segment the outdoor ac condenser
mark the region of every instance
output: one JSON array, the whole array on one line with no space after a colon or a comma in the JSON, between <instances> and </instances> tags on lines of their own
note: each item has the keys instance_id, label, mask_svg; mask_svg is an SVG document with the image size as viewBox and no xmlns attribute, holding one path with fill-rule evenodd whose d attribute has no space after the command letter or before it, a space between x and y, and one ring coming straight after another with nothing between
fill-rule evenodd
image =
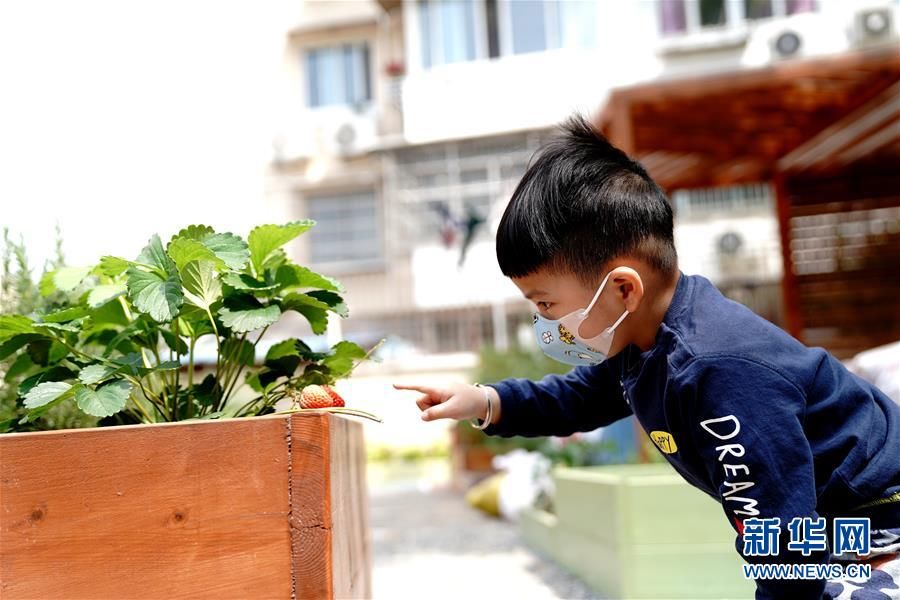
<instances>
[{"instance_id":1,"label":"outdoor ac condenser","mask_svg":"<svg viewBox=\"0 0 900 600\"><path fill-rule=\"evenodd\" d=\"M878 7L858 11L855 15L853 26L853 37L854 45L861 48L887 44L896 44L898 40L894 11L889 7Z\"/></svg>"}]
</instances>

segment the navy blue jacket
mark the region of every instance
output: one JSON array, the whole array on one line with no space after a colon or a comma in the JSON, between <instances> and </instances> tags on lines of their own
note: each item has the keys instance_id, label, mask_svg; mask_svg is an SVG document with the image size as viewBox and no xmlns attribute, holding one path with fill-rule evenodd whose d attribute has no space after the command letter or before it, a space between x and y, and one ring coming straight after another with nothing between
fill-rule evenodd
<instances>
[{"instance_id":1,"label":"navy blue jacket","mask_svg":"<svg viewBox=\"0 0 900 600\"><path fill-rule=\"evenodd\" d=\"M659 447L662 456L691 484L718 501L737 534L735 547L748 563L829 563L829 552L814 552L810 557L786 548L790 539L786 525L794 517L826 517L830 534L832 517L870 516L873 528L900 527L900 502L851 512L860 505L900 490L900 407L875 387L847 371L841 363L821 348L809 348L740 304L725 298L706 278L681 274L672 300L651 349L643 352L632 345L599 366L577 367L566 375L549 375L538 381L515 378L489 384L499 392L502 420L484 430L488 435L564 436L597 428L633 414ZM743 520L752 517L780 517L782 526L778 556L743 556ZM757 598L820 598L825 581L757 580Z\"/></svg>"}]
</instances>

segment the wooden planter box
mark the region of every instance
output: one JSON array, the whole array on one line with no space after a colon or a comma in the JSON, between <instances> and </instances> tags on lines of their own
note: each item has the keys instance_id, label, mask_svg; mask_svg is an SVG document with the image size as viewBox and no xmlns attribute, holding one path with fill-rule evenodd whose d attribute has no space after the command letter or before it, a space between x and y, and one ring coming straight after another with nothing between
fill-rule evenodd
<instances>
[{"instance_id":1,"label":"wooden planter box","mask_svg":"<svg viewBox=\"0 0 900 600\"><path fill-rule=\"evenodd\" d=\"M371 565L362 423L332 413L314 412L250 418L0 435L0 598L132 599L145 598L361 598L370 596Z\"/></svg>"},{"instance_id":2,"label":"wooden planter box","mask_svg":"<svg viewBox=\"0 0 900 600\"><path fill-rule=\"evenodd\" d=\"M667 463L573 468L556 468L553 472L556 489L554 501L555 514L530 509L522 515L521 524L528 543L552 557L584 580L603 597L628 599L635 598L749 598L754 596L755 582L744 579L741 568L742 560L734 548L735 535L718 504L687 484Z\"/></svg>"}]
</instances>

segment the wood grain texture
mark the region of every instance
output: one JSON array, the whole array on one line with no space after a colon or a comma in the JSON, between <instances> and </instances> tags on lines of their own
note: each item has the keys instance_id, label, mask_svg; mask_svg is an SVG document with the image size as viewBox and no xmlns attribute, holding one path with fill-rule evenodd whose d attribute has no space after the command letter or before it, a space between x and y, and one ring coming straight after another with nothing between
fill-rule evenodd
<instances>
[{"instance_id":1,"label":"wood grain texture","mask_svg":"<svg viewBox=\"0 0 900 600\"><path fill-rule=\"evenodd\" d=\"M298 415L0 435L0 598L132 599L149 598L333 598L335 589L362 589L340 580L336 585L330 558L335 519L356 519L336 529L359 535L368 521L345 511L332 518L331 471L358 482L348 487L347 495L366 493L357 485L364 472L364 462L352 465L332 463L331 446L362 446L362 425L345 418L314 413ZM338 454L359 461L365 457L346 452ZM364 495L350 501L365 506ZM367 568L360 579L367 585L369 574ZM350 546L352 552L361 551L359 544Z\"/></svg>"},{"instance_id":2,"label":"wood grain texture","mask_svg":"<svg viewBox=\"0 0 900 600\"><path fill-rule=\"evenodd\" d=\"M287 597L290 593L287 463L283 420L249 419L225 422L183 423L7 435L0 436L2 471L0 506L0 597L5 598L212 598Z\"/></svg>"},{"instance_id":3,"label":"wood grain texture","mask_svg":"<svg viewBox=\"0 0 900 600\"><path fill-rule=\"evenodd\" d=\"M291 472L292 534L295 571L295 592L297 598L366 598L371 596L371 565L364 449L361 423L326 413L294 415L291 422L292 467ZM342 468L330 468L339 464Z\"/></svg>"},{"instance_id":4,"label":"wood grain texture","mask_svg":"<svg viewBox=\"0 0 900 600\"><path fill-rule=\"evenodd\" d=\"M361 427L360 423L333 417L329 429L332 435L331 449L331 464L347 465L343 470L331 469L331 506L333 530L332 547L332 571L334 575L334 598L371 598L371 531L369 523L365 466L366 458L363 436L355 434L354 430Z\"/></svg>"}]
</instances>

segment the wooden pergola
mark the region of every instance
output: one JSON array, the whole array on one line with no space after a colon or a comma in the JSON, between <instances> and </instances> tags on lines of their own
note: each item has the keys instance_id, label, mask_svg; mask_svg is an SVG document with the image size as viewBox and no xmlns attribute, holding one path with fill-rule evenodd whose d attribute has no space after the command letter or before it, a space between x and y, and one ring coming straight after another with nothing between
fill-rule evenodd
<instances>
[{"instance_id":1,"label":"wooden pergola","mask_svg":"<svg viewBox=\"0 0 900 600\"><path fill-rule=\"evenodd\" d=\"M599 125L615 144L638 159L667 191L767 181L774 183L784 266L783 293L787 330L809 345L823 345L841 358L868 348L900 339L900 49L894 48L776 64L769 67L696 78L654 82L614 91L599 117Z\"/></svg>"}]
</instances>

